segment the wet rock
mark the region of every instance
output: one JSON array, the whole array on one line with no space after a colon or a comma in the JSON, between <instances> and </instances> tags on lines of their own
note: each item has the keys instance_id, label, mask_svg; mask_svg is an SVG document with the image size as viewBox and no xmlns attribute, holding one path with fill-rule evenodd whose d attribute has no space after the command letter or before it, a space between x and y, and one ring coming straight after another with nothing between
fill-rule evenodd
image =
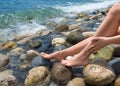
<instances>
[{"instance_id":1,"label":"wet rock","mask_svg":"<svg viewBox=\"0 0 120 86\"><path fill-rule=\"evenodd\" d=\"M0 46L0 50L4 49L9 48L11 49L16 47L17 46L15 42L11 41L7 42L6 42L1 45Z\"/></svg>"},{"instance_id":2,"label":"wet rock","mask_svg":"<svg viewBox=\"0 0 120 86\"><path fill-rule=\"evenodd\" d=\"M45 86L49 83L50 79L50 74L47 68L43 66L38 66L40 67L36 67L30 70L28 75L26 79L25 80L25 86Z\"/></svg>"},{"instance_id":3,"label":"wet rock","mask_svg":"<svg viewBox=\"0 0 120 86\"><path fill-rule=\"evenodd\" d=\"M91 31L86 31L88 32L84 32L82 33L85 38L87 38L93 36L95 32Z\"/></svg>"},{"instance_id":4,"label":"wet rock","mask_svg":"<svg viewBox=\"0 0 120 86\"><path fill-rule=\"evenodd\" d=\"M19 58L20 60L24 60L27 59L27 55L25 54L21 54Z\"/></svg>"},{"instance_id":5,"label":"wet rock","mask_svg":"<svg viewBox=\"0 0 120 86\"><path fill-rule=\"evenodd\" d=\"M73 25L69 25L69 30L73 30L79 28L79 24L71 24Z\"/></svg>"},{"instance_id":6,"label":"wet rock","mask_svg":"<svg viewBox=\"0 0 120 86\"><path fill-rule=\"evenodd\" d=\"M61 26L56 26L58 27L54 28L54 31L61 31L59 32L64 31L70 30L69 29L68 25L59 25Z\"/></svg>"},{"instance_id":7,"label":"wet rock","mask_svg":"<svg viewBox=\"0 0 120 86\"><path fill-rule=\"evenodd\" d=\"M119 75L120 73L120 58L114 58L114 59L109 61L109 63L112 67L113 68L116 75Z\"/></svg>"},{"instance_id":8,"label":"wet rock","mask_svg":"<svg viewBox=\"0 0 120 86\"><path fill-rule=\"evenodd\" d=\"M57 51L59 51L67 48L67 47L63 45L58 45L60 46L55 46L54 48L54 52Z\"/></svg>"},{"instance_id":9,"label":"wet rock","mask_svg":"<svg viewBox=\"0 0 120 86\"><path fill-rule=\"evenodd\" d=\"M63 38L54 38L52 41L52 45L54 46L65 45L66 45L66 40Z\"/></svg>"},{"instance_id":10,"label":"wet rock","mask_svg":"<svg viewBox=\"0 0 120 86\"><path fill-rule=\"evenodd\" d=\"M59 63L55 63L52 68L51 71L51 77L54 82L60 84L64 84L68 83L68 80L69 82L72 78L72 74L70 70L66 67Z\"/></svg>"},{"instance_id":11,"label":"wet rock","mask_svg":"<svg viewBox=\"0 0 120 86\"><path fill-rule=\"evenodd\" d=\"M38 56L34 58L31 63L32 67L42 66L46 66L47 68L51 69L52 65L52 63L48 60L47 60L40 56Z\"/></svg>"},{"instance_id":12,"label":"wet rock","mask_svg":"<svg viewBox=\"0 0 120 86\"><path fill-rule=\"evenodd\" d=\"M113 54L113 56L118 57L120 57L120 44L113 44L110 46L114 49Z\"/></svg>"},{"instance_id":13,"label":"wet rock","mask_svg":"<svg viewBox=\"0 0 120 86\"><path fill-rule=\"evenodd\" d=\"M48 23L48 26L51 27L56 27L58 24L54 21L50 21L52 22Z\"/></svg>"},{"instance_id":14,"label":"wet rock","mask_svg":"<svg viewBox=\"0 0 120 86\"><path fill-rule=\"evenodd\" d=\"M87 14L85 13L78 13L77 16L77 18L80 18L87 17Z\"/></svg>"},{"instance_id":15,"label":"wet rock","mask_svg":"<svg viewBox=\"0 0 120 86\"><path fill-rule=\"evenodd\" d=\"M91 59L100 58L107 60L107 61L111 59L113 55L113 48L110 46L106 46L104 47L96 52L97 53L91 54L89 58Z\"/></svg>"},{"instance_id":16,"label":"wet rock","mask_svg":"<svg viewBox=\"0 0 120 86\"><path fill-rule=\"evenodd\" d=\"M0 54L0 69L5 67L5 66L9 64L10 61L8 56L6 55Z\"/></svg>"},{"instance_id":17,"label":"wet rock","mask_svg":"<svg viewBox=\"0 0 120 86\"><path fill-rule=\"evenodd\" d=\"M120 76L118 77L117 77L114 83L114 86L120 86Z\"/></svg>"},{"instance_id":18,"label":"wet rock","mask_svg":"<svg viewBox=\"0 0 120 86\"><path fill-rule=\"evenodd\" d=\"M71 31L67 38L67 42L72 43L70 44L75 44L83 40L84 40L84 36L79 32L75 31L72 32Z\"/></svg>"},{"instance_id":19,"label":"wet rock","mask_svg":"<svg viewBox=\"0 0 120 86\"><path fill-rule=\"evenodd\" d=\"M29 50L25 53L27 54L27 58L25 59L32 60L40 53L36 52L38 53L34 52L34 50Z\"/></svg>"},{"instance_id":20,"label":"wet rock","mask_svg":"<svg viewBox=\"0 0 120 86\"><path fill-rule=\"evenodd\" d=\"M26 44L30 42L30 40L31 42L30 37L25 37L27 38L24 38L18 41L17 42L18 45Z\"/></svg>"},{"instance_id":21,"label":"wet rock","mask_svg":"<svg viewBox=\"0 0 120 86\"><path fill-rule=\"evenodd\" d=\"M25 60L24 61L20 66L20 70L26 70L30 68L31 68L30 62L29 62Z\"/></svg>"},{"instance_id":22,"label":"wet rock","mask_svg":"<svg viewBox=\"0 0 120 86\"><path fill-rule=\"evenodd\" d=\"M70 80L66 86L86 86L85 83L84 79L82 78L75 78L71 80L71 82Z\"/></svg>"},{"instance_id":23,"label":"wet rock","mask_svg":"<svg viewBox=\"0 0 120 86\"><path fill-rule=\"evenodd\" d=\"M88 64L84 69L83 72L85 79L85 81L91 85L100 86L106 85L110 83L114 80L116 76L115 73L114 73L112 68L105 60L101 59L95 59L97 60L92 60L94 61L90 63L92 64Z\"/></svg>"},{"instance_id":24,"label":"wet rock","mask_svg":"<svg viewBox=\"0 0 120 86\"><path fill-rule=\"evenodd\" d=\"M13 71L11 70L5 70L7 71L0 72L0 86L15 86L15 85L17 81L16 82L16 77L12 75Z\"/></svg>"},{"instance_id":25,"label":"wet rock","mask_svg":"<svg viewBox=\"0 0 120 86\"><path fill-rule=\"evenodd\" d=\"M41 47L42 45L42 41L40 40L31 40L28 44L28 49L32 49Z\"/></svg>"},{"instance_id":26,"label":"wet rock","mask_svg":"<svg viewBox=\"0 0 120 86\"><path fill-rule=\"evenodd\" d=\"M20 55L26 52L25 51L23 48L18 47L14 49L9 52L9 55Z\"/></svg>"}]
</instances>

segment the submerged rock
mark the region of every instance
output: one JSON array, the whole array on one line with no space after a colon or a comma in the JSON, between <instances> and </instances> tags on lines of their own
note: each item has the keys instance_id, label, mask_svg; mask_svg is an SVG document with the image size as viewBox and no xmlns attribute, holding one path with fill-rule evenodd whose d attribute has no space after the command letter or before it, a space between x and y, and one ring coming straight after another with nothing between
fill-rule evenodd
<instances>
[{"instance_id":1,"label":"submerged rock","mask_svg":"<svg viewBox=\"0 0 120 86\"><path fill-rule=\"evenodd\" d=\"M28 75L26 79L25 80L25 86L45 86L49 83L50 79L50 74L47 68L43 66L38 66L40 67L36 67L30 70Z\"/></svg>"},{"instance_id":2,"label":"submerged rock","mask_svg":"<svg viewBox=\"0 0 120 86\"><path fill-rule=\"evenodd\" d=\"M84 68L83 72L85 79L85 81L91 85L100 86L106 85L110 83L114 80L116 76L111 67L105 60L99 59L94 60L91 64L89 64Z\"/></svg>"},{"instance_id":3,"label":"submerged rock","mask_svg":"<svg viewBox=\"0 0 120 86\"><path fill-rule=\"evenodd\" d=\"M85 83L84 79L82 78L75 78L71 80L71 82L70 80L66 86L86 86Z\"/></svg>"},{"instance_id":4,"label":"submerged rock","mask_svg":"<svg viewBox=\"0 0 120 86\"><path fill-rule=\"evenodd\" d=\"M72 74L70 70L66 67L63 65L59 63L55 63L52 68L51 71L51 77L54 82L60 84L64 84L68 83L68 80L69 82L72 78Z\"/></svg>"}]
</instances>

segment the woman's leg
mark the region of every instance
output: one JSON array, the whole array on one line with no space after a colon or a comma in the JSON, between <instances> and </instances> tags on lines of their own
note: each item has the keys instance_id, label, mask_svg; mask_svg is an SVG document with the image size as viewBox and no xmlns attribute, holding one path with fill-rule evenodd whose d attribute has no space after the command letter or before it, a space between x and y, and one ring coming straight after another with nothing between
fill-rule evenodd
<instances>
[{"instance_id":1,"label":"woman's leg","mask_svg":"<svg viewBox=\"0 0 120 86\"><path fill-rule=\"evenodd\" d=\"M96 37L101 36L112 36L117 35L118 31L119 31L120 19L120 4L115 4L110 10L105 19L101 24L96 32L94 36ZM77 66L84 65L88 64L89 60L88 58L91 53L90 54L87 50L87 47L85 47L82 51L75 55L72 59L68 60L62 60L62 62L61 63L68 66Z\"/></svg>"},{"instance_id":2,"label":"woman's leg","mask_svg":"<svg viewBox=\"0 0 120 86\"><path fill-rule=\"evenodd\" d=\"M116 34L118 30L120 18L120 4L115 4L110 10L106 17L102 23L99 27L94 36L111 36L116 35ZM59 60L65 59L66 56L70 55L74 55L78 53L84 48L86 48L84 47L88 44L89 40L91 40L92 37L91 37L87 39L86 39L81 42L80 42L75 45L64 50L63 50L56 52L50 54L42 53L40 55L47 59L55 58Z\"/></svg>"}]
</instances>

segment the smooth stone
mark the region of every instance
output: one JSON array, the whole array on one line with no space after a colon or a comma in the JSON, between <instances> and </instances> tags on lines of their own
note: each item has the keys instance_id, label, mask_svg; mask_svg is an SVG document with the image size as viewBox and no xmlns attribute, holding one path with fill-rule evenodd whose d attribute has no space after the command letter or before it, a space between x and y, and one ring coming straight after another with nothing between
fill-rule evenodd
<instances>
[{"instance_id":1,"label":"smooth stone","mask_svg":"<svg viewBox=\"0 0 120 86\"><path fill-rule=\"evenodd\" d=\"M72 33L71 31L67 38L67 40L66 38L67 42L72 43L70 44L75 44L83 40L84 40L84 36L79 32L77 31L73 31Z\"/></svg>"},{"instance_id":2,"label":"smooth stone","mask_svg":"<svg viewBox=\"0 0 120 86\"><path fill-rule=\"evenodd\" d=\"M85 83L84 79L82 78L75 78L71 80L71 82L70 80L66 86L86 86Z\"/></svg>"},{"instance_id":3,"label":"smooth stone","mask_svg":"<svg viewBox=\"0 0 120 86\"><path fill-rule=\"evenodd\" d=\"M73 30L79 28L79 24L71 24L73 25L69 25L69 30Z\"/></svg>"},{"instance_id":4,"label":"smooth stone","mask_svg":"<svg viewBox=\"0 0 120 86\"><path fill-rule=\"evenodd\" d=\"M25 53L27 54L27 58L25 59L32 60L40 53L37 54L33 52L35 51L31 50L29 50Z\"/></svg>"},{"instance_id":5,"label":"smooth stone","mask_svg":"<svg viewBox=\"0 0 120 86\"><path fill-rule=\"evenodd\" d=\"M109 84L114 80L115 80L116 75L115 74L113 71L112 67L104 60L102 59L97 59L93 60L90 64L86 65L84 69L83 70L84 77L86 82L91 85L100 86L108 85Z\"/></svg>"},{"instance_id":6,"label":"smooth stone","mask_svg":"<svg viewBox=\"0 0 120 86\"><path fill-rule=\"evenodd\" d=\"M6 70L2 72L0 72L0 86L15 86L15 85L17 81L16 77L12 75L13 73L13 71L11 70Z\"/></svg>"},{"instance_id":7,"label":"smooth stone","mask_svg":"<svg viewBox=\"0 0 120 86\"><path fill-rule=\"evenodd\" d=\"M113 55L113 48L112 47L108 45L109 46L106 46L102 48L95 53L91 54L89 57L90 59L101 58L107 60L105 61L111 60L111 59Z\"/></svg>"},{"instance_id":8,"label":"smooth stone","mask_svg":"<svg viewBox=\"0 0 120 86\"><path fill-rule=\"evenodd\" d=\"M0 54L0 69L5 67L5 66L9 64L10 61L8 56L6 55Z\"/></svg>"},{"instance_id":9,"label":"smooth stone","mask_svg":"<svg viewBox=\"0 0 120 86\"><path fill-rule=\"evenodd\" d=\"M69 69L63 65L59 63L55 63L52 68L51 71L51 77L54 82L60 84L65 84L69 82L72 78L72 74L70 70L71 69Z\"/></svg>"},{"instance_id":10,"label":"smooth stone","mask_svg":"<svg viewBox=\"0 0 120 86\"><path fill-rule=\"evenodd\" d=\"M64 31L68 31L69 30L69 26L64 24L65 25L61 25L54 28L54 31L61 31L59 32Z\"/></svg>"},{"instance_id":11,"label":"smooth stone","mask_svg":"<svg viewBox=\"0 0 120 86\"><path fill-rule=\"evenodd\" d=\"M31 42L30 37L27 37L22 39L18 41L17 40L17 44L21 45L22 44L26 44L30 42L30 40Z\"/></svg>"},{"instance_id":12,"label":"smooth stone","mask_svg":"<svg viewBox=\"0 0 120 86\"><path fill-rule=\"evenodd\" d=\"M120 77L117 77L114 83L114 86L120 86Z\"/></svg>"},{"instance_id":13,"label":"smooth stone","mask_svg":"<svg viewBox=\"0 0 120 86\"><path fill-rule=\"evenodd\" d=\"M25 50L22 48L18 47L14 49L9 52L9 55L20 55L25 53Z\"/></svg>"},{"instance_id":14,"label":"smooth stone","mask_svg":"<svg viewBox=\"0 0 120 86\"><path fill-rule=\"evenodd\" d=\"M50 24L49 22L47 26L52 27L56 27L58 25L55 21L51 21Z\"/></svg>"},{"instance_id":15,"label":"smooth stone","mask_svg":"<svg viewBox=\"0 0 120 86\"><path fill-rule=\"evenodd\" d=\"M82 33L85 38L88 38L94 35L96 33L92 31L87 31Z\"/></svg>"},{"instance_id":16,"label":"smooth stone","mask_svg":"<svg viewBox=\"0 0 120 86\"><path fill-rule=\"evenodd\" d=\"M112 67L113 68L116 75L119 75L120 73L120 58L118 57L119 58L115 58L109 61L109 63Z\"/></svg>"},{"instance_id":17,"label":"smooth stone","mask_svg":"<svg viewBox=\"0 0 120 86\"><path fill-rule=\"evenodd\" d=\"M1 45L0 46L0 50L6 49L9 48L11 49L16 47L17 46L15 42L11 41L7 42L6 42Z\"/></svg>"},{"instance_id":18,"label":"smooth stone","mask_svg":"<svg viewBox=\"0 0 120 86\"><path fill-rule=\"evenodd\" d=\"M54 48L54 52L57 51L59 51L67 48L67 47L63 45L58 45L60 46L55 46Z\"/></svg>"},{"instance_id":19,"label":"smooth stone","mask_svg":"<svg viewBox=\"0 0 120 86\"><path fill-rule=\"evenodd\" d=\"M66 45L66 40L63 38L54 38L52 41L52 45L54 46L65 45Z\"/></svg>"},{"instance_id":20,"label":"smooth stone","mask_svg":"<svg viewBox=\"0 0 120 86\"><path fill-rule=\"evenodd\" d=\"M42 40L32 40L26 45L28 45L28 49L32 49L41 47L42 45Z\"/></svg>"},{"instance_id":21,"label":"smooth stone","mask_svg":"<svg viewBox=\"0 0 120 86\"><path fill-rule=\"evenodd\" d=\"M51 69L52 65L52 63L48 60L47 60L40 56L38 56L34 58L31 62L31 66L34 67L41 66L45 66L50 69Z\"/></svg>"},{"instance_id":22,"label":"smooth stone","mask_svg":"<svg viewBox=\"0 0 120 86\"><path fill-rule=\"evenodd\" d=\"M26 76L25 82L25 86L47 86L48 82L49 84L50 78L50 73L48 69L44 66L38 66L40 67L36 67L30 70L27 77Z\"/></svg>"},{"instance_id":23,"label":"smooth stone","mask_svg":"<svg viewBox=\"0 0 120 86\"><path fill-rule=\"evenodd\" d=\"M24 60L27 59L27 54L21 54L19 58L20 60Z\"/></svg>"},{"instance_id":24,"label":"smooth stone","mask_svg":"<svg viewBox=\"0 0 120 86\"><path fill-rule=\"evenodd\" d=\"M120 44L111 44L110 46L112 47L114 51L113 52L113 56L116 57L120 57Z\"/></svg>"}]
</instances>

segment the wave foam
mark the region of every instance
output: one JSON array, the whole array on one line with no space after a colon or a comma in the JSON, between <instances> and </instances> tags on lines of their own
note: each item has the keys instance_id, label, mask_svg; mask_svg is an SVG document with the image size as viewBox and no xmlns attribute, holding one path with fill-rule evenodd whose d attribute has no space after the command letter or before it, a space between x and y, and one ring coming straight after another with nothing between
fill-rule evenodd
<instances>
[{"instance_id":1,"label":"wave foam","mask_svg":"<svg viewBox=\"0 0 120 86\"><path fill-rule=\"evenodd\" d=\"M114 0L110 1L107 0L107 1L97 3L93 3L83 4L84 5L79 4L73 5L74 4L67 6L62 7L64 6L55 6L56 9L60 9L64 11L65 12L72 13L70 12L77 13L85 11L90 11L98 9L105 8L117 2L118 2L118 0Z\"/></svg>"}]
</instances>

